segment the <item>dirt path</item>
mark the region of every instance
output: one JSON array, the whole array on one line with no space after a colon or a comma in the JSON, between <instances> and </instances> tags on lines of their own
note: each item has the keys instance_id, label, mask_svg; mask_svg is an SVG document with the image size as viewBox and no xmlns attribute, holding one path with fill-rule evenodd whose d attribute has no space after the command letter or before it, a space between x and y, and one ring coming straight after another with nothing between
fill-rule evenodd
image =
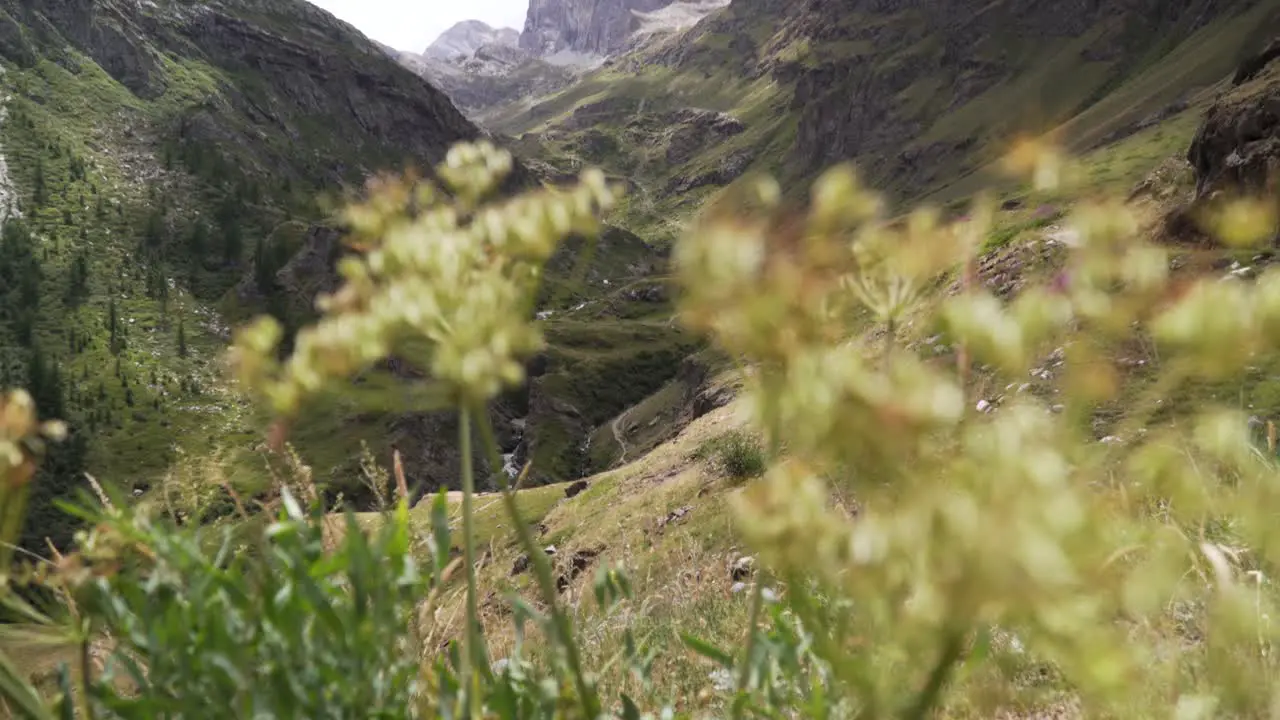
<instances>
[{"instance_id":1,"label":"dirt path","mask_svg":"<svg viewBox=\"0 0 1280 720\"><path fill-rule=\"evenodd\" d=\"M626 462L627 446L620 428L620 424L625 420L631 410L631 408L622 413L611 422L610 428L615 440L619 446L621 451L618 461L619 464Z\"/></svg>"}]
</instances>

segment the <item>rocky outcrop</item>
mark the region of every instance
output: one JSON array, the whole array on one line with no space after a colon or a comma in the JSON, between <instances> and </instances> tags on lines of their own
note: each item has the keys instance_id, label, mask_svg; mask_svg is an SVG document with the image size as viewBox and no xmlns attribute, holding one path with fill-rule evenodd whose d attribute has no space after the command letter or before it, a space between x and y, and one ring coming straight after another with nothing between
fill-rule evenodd
<instances>
[{"instance_id":1,"label":"rocky outcrop","mask_svg":"<svg viewBox=\"0 0 1280 720\"><path fill-rule=\"evenodd\" d=\"M448 61L459 57L470 58L483 46L510 47L518 47L520 34L517 30L509 28L494 28L481 21L475 20L467 20L456 24L446 31L429 46L423 53L425 57Z\"/></svg>"},{"instance_id":2,"label":"rocky outcrop","mask_svg":"<svg viewBox=\"0 0 1280 720\"><path fill-rule=\"evenodd\" d=\"M719 142L726 138L744 132L746 127L740 120L726 113L697 109L681 109L670 114L667 120L674 128L667 146L666 156L667 162L673 165L683 164L696 152L702 148Z\"/></svg>"},{"instance_id":3,"label":"rocky outcrop","mask_svg":"<svg viewBox=\"0 0 1280 720\"><path fill-rule=\"evenodd\" d=\"M743 148L730 153L709 170L688 174L678 174L671 179L665 189L669 194L682 194L701 187L710 186L726 186L743 174L751 164L755 157L755 151L749 148Z\"/></svg>"},{"instance_id":4,"label":"rocky outcrop","mask_svg":"<svg viewBox=\"0 0 1280 720\"><path fill-rule=\"evenodd\" d=\"M520 46L540 55L550 55L563 51L606 55L622 47L639 23L632 11L651 12L672 4L672 0L530 0L525 26L520 37Z\"/></svg>"},{"instance_id":5,"label":"rocky outcrop","mask_svg":"<svg viewBox=\"0 0 1280 720\"><path fill-rule=\"evenodd\" d=\"M1239 67L1233 78L1232 85L1238 86L1258 76L1267 66L1280 57L1280 38L1272 40L1263 51L1246 59Z\"/></svg>"},{"instance_id":6,"label":"rocky outcrop","mask_svg":"<svg viewBox=\"0 0 1280 720\"><path fill-rule=\"evenodd\" d=\"M16 24L23 26L33 47L45 51L66 43L88 56L117 81L141 97L151 99L162 95L169 85L162 69L163 57L159 49L149 42L151 35L147 27L150 19L131 4L106 0L51 0L35 3L6 0L0 5ZM20 62L20 57L9 58Z\"/></svg>"},{"instance_id":7,"label":"rocky outcrop","mask_svg":"<svg viewBox=\"0 0 1280 720\"><path fill-rule=\"evenodd\" d=\"M1280 43L1274 42L1260 53L1247 59L1236 74L1232 88L1210 108L1186 155L1196 172L1196 200L1205 200L1219 192L1255 194L1274 191L1277 171L1280 167Z\"/></svg>"}]
</instances>

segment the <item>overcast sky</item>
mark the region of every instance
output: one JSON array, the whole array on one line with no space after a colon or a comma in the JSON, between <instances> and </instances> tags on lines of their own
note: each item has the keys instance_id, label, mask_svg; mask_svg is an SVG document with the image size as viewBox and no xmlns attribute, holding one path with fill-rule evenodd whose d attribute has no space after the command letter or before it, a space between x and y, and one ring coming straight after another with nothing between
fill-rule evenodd
<instances>
[{"instance_id":1,"label":"overcast sky","mask_svg":"<svg viewBox=\"0 0 1280 720\"><path fill-rule=\"evenodd\" d=\"M477 19L496 27L508 27L522 29L529 0L310 0L315 4L357 27L369 37L398 49L422 52L443 32L459 21Z\"/></svg>"}]
</instances>

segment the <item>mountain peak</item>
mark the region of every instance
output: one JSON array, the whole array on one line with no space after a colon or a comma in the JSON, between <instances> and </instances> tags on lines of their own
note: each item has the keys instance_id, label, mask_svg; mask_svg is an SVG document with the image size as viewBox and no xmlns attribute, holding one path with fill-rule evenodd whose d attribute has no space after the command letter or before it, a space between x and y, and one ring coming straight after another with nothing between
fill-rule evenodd
<instances>
[{"instance_id":1,"label":"mountain peak","mask_svg":"<svg viewBox=\"0 0 1280 720\"><path fill-rule=\"evenodd\" d=\"M446 60L450 60L460 55L470 57L481 47L486 45L507 46L514 47L519 43L520 32L511 28L495 28L482 21L476 20L466 20L457 23L440 35L424 52L425 57Z\"/></svg>"}]
</instances>

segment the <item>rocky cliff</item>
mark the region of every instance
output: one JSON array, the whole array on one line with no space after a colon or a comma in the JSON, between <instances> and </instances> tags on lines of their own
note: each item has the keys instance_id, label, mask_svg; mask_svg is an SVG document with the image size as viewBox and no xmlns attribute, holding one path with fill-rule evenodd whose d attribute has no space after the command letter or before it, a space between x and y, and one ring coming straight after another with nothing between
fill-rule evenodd
<instances>
[{"instance_id":1,"label":"rocky cliff","mask_svg":"<svg viewBox=\"0 0 1280 720\"><path fill-rule=\"evenodd\" d=\"M632 11L651 12L672 4L672 0L530 0L525 26L520 37L520 46L541 55L551 55L563 50L600 55L608 54L624 46L630 34L637 26L637 19Z\"/></svg>"},{"instance_id":2,"label":"rocky cliff","mask_svg":"<svg viewBox=\"0 0 1280 720\"><path fill-rule=\"evenodd\" d=\"M501 113L519 105L530 104L572 84L583 73L597 68L609 56L631 52L688 29L708 14L726 6L729 0L532 0L523 33L495 29L480 21L463 21L446 32L423 54L387 50L392 56L445 91L468 116L481 123L494 113Z\"/></svg>"}]
</instances>

